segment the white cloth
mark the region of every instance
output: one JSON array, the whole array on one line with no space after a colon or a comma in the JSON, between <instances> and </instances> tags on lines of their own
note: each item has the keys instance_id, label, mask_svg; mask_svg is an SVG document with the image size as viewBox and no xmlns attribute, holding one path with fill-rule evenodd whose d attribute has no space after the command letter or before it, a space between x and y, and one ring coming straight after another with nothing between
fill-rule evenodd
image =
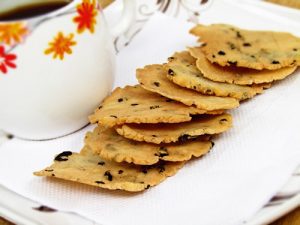
<instances>
[{"instance_id":1,"label":"white cloth","mask_svg":"<svg viewBox=\"0 0 300 225\"><path fill-rule=\"evenodd\" d=\"M103 190L70 182L34 177L31 172L41 169L50 164L55 154L66 150L79 151L83 144L84 132L92 129L92 125L75 134L60 139L43 142L31 142L14 139L3 144L0 149L0 184L22 195L46 205L57 209L75 212L99 223L105 225L163 225L167 224L178 225L186 224L191 225L237 225L250 218L280 189L300 162L300 136L299 132L300 122L300 107L299 103L300 95L300 76L299 72L282 82L277 83L263 94L241 104L239 108L232 111L235 125L232 129L215 140L215 145L210 154L200 160L194 160L190 162L176 175L168 179L160 185L142 193L130 194ZM123 86L129 83L135 83L135 68L154 63L162 63L174 52L196 44L196 39L187 33L192 24L157 14L148 23L143 31L136 36L132 43L118 55L117 84ZM294 32L296 29L278 18L271 19L262 15L257 15L232 5L226 9L215 4L207 13L203 13L201 20L205 23L221 22L234 24L247 28L284 30Z\"/></svg>"}]
</instances>

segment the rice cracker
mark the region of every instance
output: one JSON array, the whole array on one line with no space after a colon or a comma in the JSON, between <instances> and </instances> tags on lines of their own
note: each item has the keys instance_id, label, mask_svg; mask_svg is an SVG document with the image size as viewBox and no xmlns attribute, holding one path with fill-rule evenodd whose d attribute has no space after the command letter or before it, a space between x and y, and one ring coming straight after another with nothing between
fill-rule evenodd
<instances>
[{"instance_id":1,"label":"rice cracker","mask_svg":"<svg viewBox=\"0 0 300 225\"><path fill-rule=\"evenodd\" d=\"M277 70L265 70L267 69L260 70L256 70L252 69L233 66L229 66L223 67L217 64L213 64L209 62L206 58L200 47L196 47L189 49L190 54L197 59L196 64L197 68L200 70L204 77L217 82L225 82L234 84L245 85L268 83L275 81L283 79L292 74L296 69L296 67L289 67L281 68Z\"/></svg>"},{"instance_id":2,"label":"rice cracker","mask_svg":"<svg viewBox=\"0 0 300 225\"><path fill-rule=\"evenodd\" d=\"M214 115L201 115L194 118L190 121L177 124L151 124L153 125L145 124L124 124L116 127L116 131L121 135L129 139L139 141L143 141L156 144L183 141L197 137L201 135L210 134L208 135L218 134L224 132L229 129L232 125L232 119L231 115L227 114L212 116Z\"/></svg>"},{"instance_id":3,"label":"rice cracker","mask_svg":"<svg viewBox=\"0 0 300 225\"><path fill-rule=\"evenodd\" d=\"M191 115L202 114L221 114L223 110L215 111L208 111L196 108L197 107L189 107L181 103L175 102L158 94L150 92L144 89L139 85L134 86L127 86L124 88L116 88L112 93L112 94L105 99L100 107L96 110L94 114L89 117L92 124L97 122L102 125L112 127L119 124L130 123L177 123L191 120Z\"/></svg>"},{"instance_id":4,"label":"rice cracker","mask_svg":"<svg viewBox=\"0 0 300 225\"><path fill-rule=\"evenodd\" d=\"M186 51L176 53L168 59L168 62L165 66L168 72L167 77L169 79L176 84L183 87L187 88L192 89L206 95L212 95L226 97L231 97L235 98L239 100L243 100L254 97L255 95L263 92L264 87L259 85L253 86L244 86L240 85L217 82L211 80L204 77L203 75L196 66L196 59L190 55L190 53Z\"/></svg>"},{"instance_id":5,"label":"rice cracker","mask_svg":"<svg viewBox=\"0 0 300 225\"><path fill-rule=\"evenodd\" d=\"M207 153L212 148L212 143L205 137L199 140L187 141L182 143L168 144L161 144L159 145L135 141L125 138L117 133L113 128L102 128L98 127L92 132L88 132L86 136L85 143L97 154L104 159L114 161L119 163L124 162L142 165L152 165L158 163L160 160L165 161L185 161L191 159L192 156L199 157Z\"/></svg>"},{"instance_id":6,"label":"rice cracker","mask_svg":"<svg viewBox=\"0 0 300 225\"><path fill-rule=\"evenodd\" d=\"M57 178L81 183L112 190L123 190L131 192L136 192L145 190L160 183L168 177L174 175L183 166L185 162L160 162L155 165L149 166L140 166L124 163L117 163L110 161L104 160L92 152L88 147L84 147L83 151L79 154L70 152L64 152L55 157L54 164L41 171L33 173L38 176L44 176Z\"/></svg>"},{"instance_id":7,"label":"rice cracker","mask_svg":"<svg viewBox=\"0 0 300 225\"><path fill-rule=\"evenodd\" d=\"M201 25L195 26L190 32L195 35L200 37L200 41L204 43L201 48L208 60L212 63L216 63L222 66L228 66L233 65L239 67L244 67L259 70L265 69L276 70L285 67L294 67L300 64L300 38L296 37L289 33L266 31L252 31L238 28L230 25L220 24L214 24L209 26Z\"/></svg>"},{"instance_id":8,"label":"rice cracker","mask_svg":"<svg viewBox=\"0 0 300 225\"><path fill-rule=\"evenodd\" d=\"M207 110L231 109L239 106L239 102L237 99L230 97L221 97L205 95L201 94L198 92L185 88L179 86L170 81L167 77L167 71L160 65L155 64L146 66L142 69L137 69L136 76L138 80L142 87L149 91L154 92L166 97L180 102L186 105L190 106L194 106L200 109Z\"/></svg>"}]
</instances>

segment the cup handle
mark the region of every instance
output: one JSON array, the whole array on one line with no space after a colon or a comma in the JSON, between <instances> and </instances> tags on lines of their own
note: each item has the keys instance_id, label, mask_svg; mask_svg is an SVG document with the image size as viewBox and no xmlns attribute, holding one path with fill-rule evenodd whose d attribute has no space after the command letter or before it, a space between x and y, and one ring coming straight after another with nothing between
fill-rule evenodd
<instances>
[{"instance_id":1,"label":"cup handle","mask_svg":"<svg viewBox=\"0 0 300 225\"><path fill-rule=\"evenodd\" d=\"M111 33L114 38L115 38L122 34L126 32L131 25L132 25L135 20L135 0L123 0L123 9L121 18L120 18L118 23L111 28Z\"/></svg>"}]
</instances>

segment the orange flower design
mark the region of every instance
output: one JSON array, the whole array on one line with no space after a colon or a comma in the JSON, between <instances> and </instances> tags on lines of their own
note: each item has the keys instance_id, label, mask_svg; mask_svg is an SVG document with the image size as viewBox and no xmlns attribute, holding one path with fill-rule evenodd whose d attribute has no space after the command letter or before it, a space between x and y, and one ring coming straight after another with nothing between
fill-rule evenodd
<instances>
[{"instance_id":1,"label":"orange flower design","mask_svg":"<svg viewBox=\"0 0 300 225\"><path fill-rule=\"evenodd\" d=\"M77 27L77 32L80 33L84 32L87 28L91 33L94 33L95 27L96 22L97 24L96 17L98 13L96 6L96 0L83 0L83 2L77 6L77 11L78 15L72 20L79 25Z\"/></svg>"},{"instance_id":2,"label":"orange flower design","mask_svg":"<svg viewBox=\"0 0 300 225\"><path fill-rule=\"evenodd\" d=\"M0 43L2 43L11 46L15 44L17 44L23 41L24 37L28 32L28 31L24 23L18 22L20 23L12 23L4 24L0 24Z\"/></svg>"},{"instance_id":3,"label":"orange flower design","mask_svg":"<svg viewBox=\"0 0 300 225\"><path fill-rule=\"evenodd\" d=\"M53 59L56 59L58 56L60 60L63 60L64 58L65 53L70 54L72 54L72 50L71 47L75 45L76 45L76 43L73 39L74 35L73 33L69 34L69 36L63 36L65 35L61 32L60 31L56 37L55 37L53 41L49 43L49 48L45 50L44 54L45 53L47 55L53 53Z\"/></svg>"}]
</instances>

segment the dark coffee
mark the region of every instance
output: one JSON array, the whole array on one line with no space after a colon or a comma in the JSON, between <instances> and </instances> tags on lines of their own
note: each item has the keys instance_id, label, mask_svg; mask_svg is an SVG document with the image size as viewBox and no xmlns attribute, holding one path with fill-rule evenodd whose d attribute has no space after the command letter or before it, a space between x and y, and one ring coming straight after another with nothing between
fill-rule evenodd
<instances>
[{"instance_id":1,"label":"dark coffee","mask_svg":"<svg viewBox=\"0 0 300 225\"><path fill-rule=\"evenodd\" d=\"M17 7L12 10L5 12L0 12L0 21L23 20L21 19L24 19L29 18L41 15L57 10L65 6L71 2L73 0L60 0L62 1L57 1L49 2L49 1L34 3L29 3L26 5Z\"/></svg>"}]
</instances>

